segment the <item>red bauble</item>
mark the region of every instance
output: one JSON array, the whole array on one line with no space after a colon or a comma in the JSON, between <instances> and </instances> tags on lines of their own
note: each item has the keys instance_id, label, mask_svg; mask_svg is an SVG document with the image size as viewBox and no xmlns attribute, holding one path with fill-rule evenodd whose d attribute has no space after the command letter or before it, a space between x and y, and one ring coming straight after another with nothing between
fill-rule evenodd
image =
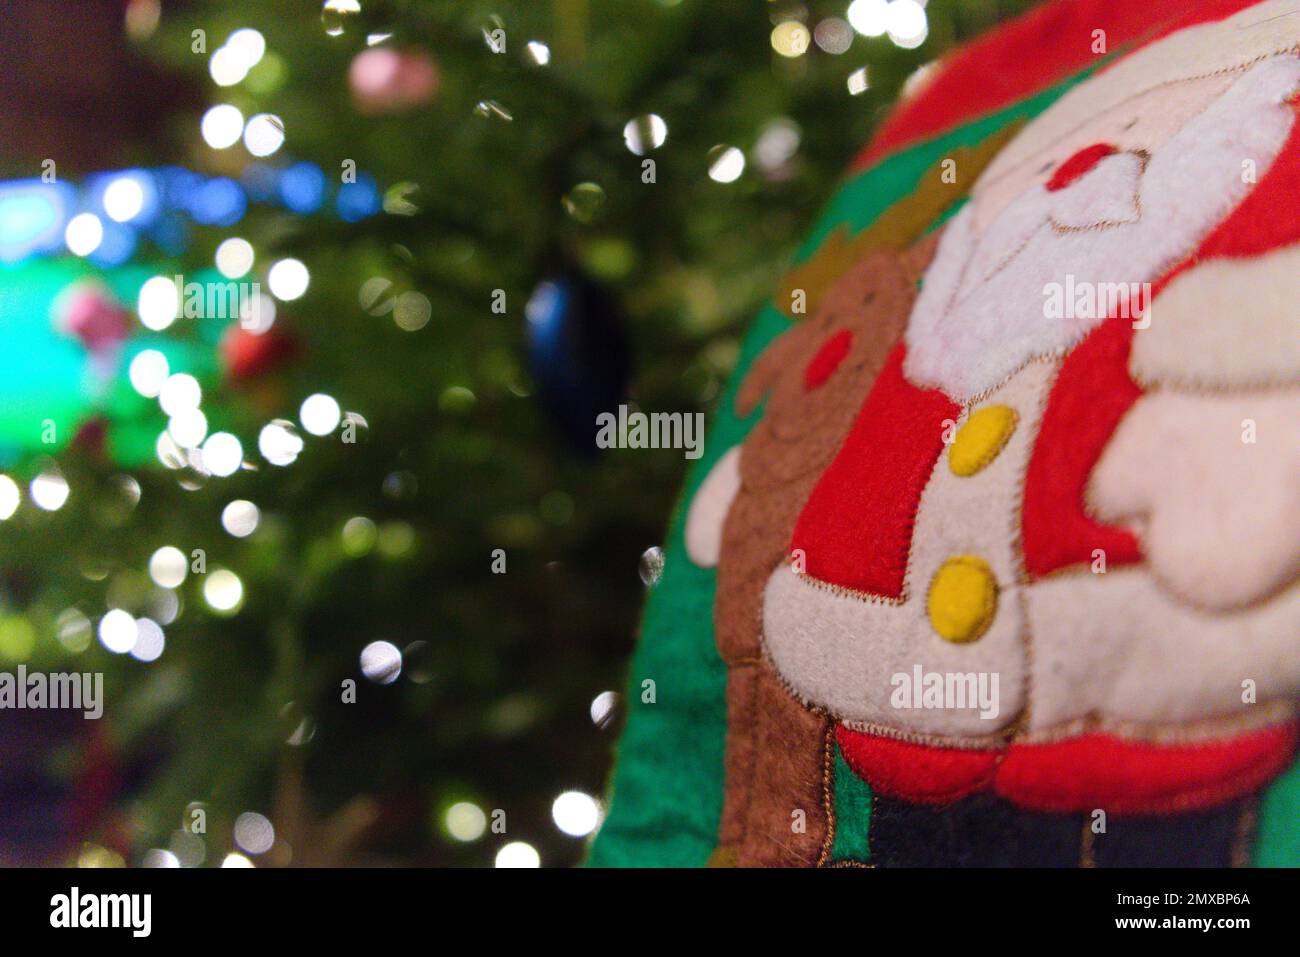
<instances>
[{"instance_id":1,"label":"red bauble","mask_svg":"<svg viewBox=\"0 0 1300 957\"><path fill-rule=\"evenodd\" d=\"M220 354L224 371L228 379L234 382L242 382L256 379L281 367L298 352L298 341L288 334L276 328L259 333L255 333L234 324L224 332L220 345Z\"/></svg>"}]
</instances>

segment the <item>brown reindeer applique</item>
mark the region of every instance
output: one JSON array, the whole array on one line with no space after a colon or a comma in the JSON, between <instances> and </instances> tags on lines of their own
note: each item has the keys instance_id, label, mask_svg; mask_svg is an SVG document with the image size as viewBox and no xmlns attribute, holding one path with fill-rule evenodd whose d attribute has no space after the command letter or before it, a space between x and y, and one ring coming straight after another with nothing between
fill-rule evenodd
<instances>
[{"instance_id":1,"label":"brown reindeer applique","mask_svg":"<svg viewBox=\"0 0 1300 957\"><path fill-rule=\"evenodd\" d=\"M691 504L687 524L687 551L697 564L718 566L714 622L717 647L728 668L724 808L713 864L748 866L811 866L821 860L828 833L825 767L830 722L791 695L762 654L763 590L773 570L788 557L794 523L820 475L849 431L889 352L900 337L916 295L917 281L935 252L937 231L902 253L880 249L857 260L822 296L814 314L784 333L760 355L741 384L736 401L736 414L748 417L766 396L764 413L742 445L727 452L706 479Z\"/></svg>"}]
</instances>

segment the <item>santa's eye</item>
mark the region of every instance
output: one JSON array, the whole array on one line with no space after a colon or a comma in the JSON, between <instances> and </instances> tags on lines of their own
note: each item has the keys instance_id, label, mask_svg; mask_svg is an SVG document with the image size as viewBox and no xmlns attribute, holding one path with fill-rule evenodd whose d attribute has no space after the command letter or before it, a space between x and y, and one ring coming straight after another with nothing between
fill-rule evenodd
<instances>
[{"instance_id":1,"label":"santa's eye","mask_svg":"<svg viewBox=\"0 0 1300 957\"><path fill-rule=\"evenodd\" d=\"M852 332L846 329L833 334L823 343L804 370L804 391L810 391L824 384L837 369L849 353L852 343Z\"/></svg>"},{"instance_id":2,"label":"santa's eye","mask_svg":"<svg viewBox=\"0 0 1300 957\"><path fill-rule=\"evenodd\" d=\"M1093 169L1103 159L1118 152L1118 148L1110 144L1098 143L1083 148L1062 162L1045 185L1048 191L1057 191L1067 187Z\"/></svg>"}]
</instances>

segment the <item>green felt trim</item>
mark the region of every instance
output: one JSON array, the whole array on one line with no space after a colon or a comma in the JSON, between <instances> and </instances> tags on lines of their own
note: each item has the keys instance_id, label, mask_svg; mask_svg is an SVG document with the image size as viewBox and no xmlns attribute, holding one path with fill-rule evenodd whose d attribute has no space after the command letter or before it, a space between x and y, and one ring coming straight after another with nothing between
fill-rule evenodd
<instances>
[{"instance_id":1,"label":"green felt trim","mask_svg":"<svg viewBox=\"0 0 1300 957\"><path fill-rule=\"evenodd\" d=\"M1018 119L1029 119L1041 113L1070 89L1088 77L1098 67L1092 67L1016 104L882 159L879 163L840 188L798 253L796 261L801 262L810 257L833 230L846 223L853 234L872 224L886 208L914 189L921 176L931 167L958 147L974 146ZM956 210L951 208L940 219L946 218Z\"/></svg>"},{"instance_id":2,"label":"green felt trim","mask_svg":"<svg viewBox=\"0 0 1300 957\"><path fill-rule=\"evenodd\" d=\"M1297 762L1266 791L1259 808L1254 853L1254 866L1300 868L1300 762Z\"/></svg>"},{"instance_id":3,"label":"green felt trim","mask_svg":"<svg viewBox=\"0 0 1300 957\"><path fill-rule=\"evenodd\" d=\"M844 861L867 862L870 857L868 836L872 804L872 793L868 784L854 774L842 756L838 743L835 743L834 794L835 829L830 858L831 863Z\"/></svg>"},{"instance_id":4,"label":"green felt trim","mask_svg":"<svg viewBox=\"0 0 1300 957\"><path fill-rule=\"evenodd\" d=\"M663 574L647 603L640 641L629 675L629 714L612 783L612 808L594 843L588 862L590 866L703 866L715 846L722 805L726 719L725 687L726 669L716 650L712 621L716 573L688 561L683 540L686 505L722 452L741 442L759 416L740 421L734 414L735 393L744 371L769 342L790 326L790 321L769 304L761 312L744 340L738 365L714 417L703 457L691 468L669 530ZM655 680L655 704L643 703L642 681Z\"/></svg>"}]
</instances>

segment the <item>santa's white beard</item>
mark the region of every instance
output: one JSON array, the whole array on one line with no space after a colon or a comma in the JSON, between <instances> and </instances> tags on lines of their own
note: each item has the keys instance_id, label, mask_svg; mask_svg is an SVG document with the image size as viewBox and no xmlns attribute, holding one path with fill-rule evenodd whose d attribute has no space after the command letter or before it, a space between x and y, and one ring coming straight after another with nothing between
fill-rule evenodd
<instances>
[{"instance_id":1,"label":"santa's white beard","mask_svg":"<svg viewBox=\"0 0 1300 957\"><path fill-rule=\"evenodd\" d=\"M1248 167L1262 177L1288 137L1295 113L1285 101L1300 84L1300 59L1288 54L1258 62L1201 114L1192 118L1145 162L1133 152L1111 154L1071 185L1053 193L1037 184L1011 202L982 235L974 235L974 207L969 204L953 218L942 238L908 323L904 372L917 386L936 387L962 403L995 388L1035 356L1065 353L1108 315L1100 309L1081 316L1067 306L1064 317L1045 307L1052 288L1114 288L1114 283L1136 288L1154 281L1183 258L1242 200L1253 184ZM1158 302L1148 319L1158 321Z\"/></svg>"}]
</instances>

